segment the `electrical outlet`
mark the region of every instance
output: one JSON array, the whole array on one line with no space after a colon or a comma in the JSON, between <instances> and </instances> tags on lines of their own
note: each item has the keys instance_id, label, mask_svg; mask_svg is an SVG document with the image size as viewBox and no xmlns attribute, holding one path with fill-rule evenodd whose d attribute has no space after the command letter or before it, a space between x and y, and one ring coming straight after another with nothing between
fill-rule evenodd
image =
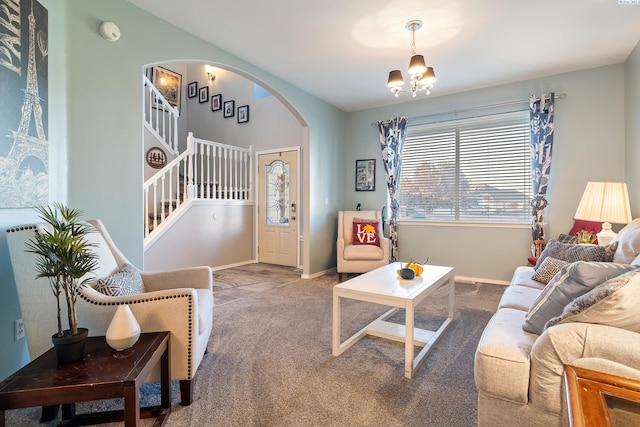
<instances>
[{"instance_id":1,"label":"electrical outlet","mask_svg":"<svg viewBox=\"0 0 640 427\"><path fill-rule=\"evenodd\" d=\"M14 331L15 341L17 341L25 337L25 333L24 326L22 318L21 318L14 321Z\"/></svg>"}]
</instances>

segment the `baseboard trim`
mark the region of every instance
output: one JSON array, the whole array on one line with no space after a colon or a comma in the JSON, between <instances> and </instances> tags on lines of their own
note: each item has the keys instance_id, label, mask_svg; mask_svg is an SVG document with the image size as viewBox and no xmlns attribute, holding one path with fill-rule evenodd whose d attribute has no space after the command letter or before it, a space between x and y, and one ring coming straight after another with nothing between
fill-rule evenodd
<instances>
[{"instance_id":1,"label":"baseboard trim","mask_svg":"<svg viewBox=\"0 0 640 427\"><path fill-rule=\"evenodd\" d=\"M335 274L336 272L336 268L334 267L323 271L311 274L303 274L302 273L301 278L306 279L311 279L327 275Z\"/></svg>"},{"instance_id":2,"label":"baseboard trim","mask_svg":"<svg viewBox=\"0 0 640 427\"><path fill-rule=\"evenodd\" d=\"M482 283L502 285L507 286L511 283L507 281L491 279L462 276L455 276L455 281L459 283L467 283L471 284Z\"/></svg>"}]
</instances>

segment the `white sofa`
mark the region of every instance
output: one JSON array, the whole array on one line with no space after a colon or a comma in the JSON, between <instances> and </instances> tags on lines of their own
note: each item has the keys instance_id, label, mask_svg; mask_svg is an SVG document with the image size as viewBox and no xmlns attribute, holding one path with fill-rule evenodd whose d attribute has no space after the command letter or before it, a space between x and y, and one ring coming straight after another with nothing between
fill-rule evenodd
<instances>
[{"instance_id":1,"label":"white sofa","mask_svg":"<svg viewBox=\"0 0 640 427\"><path fill-rule=\"evenodd\" d=\"M611 262L568 262L546 285L533 279L536 272L533 267L518 267L499 304L497 311L487 325L476 349L474 374L478 393L478 425L494 427L505 426L569 426L563 377L564 365L569 364L640 380L640 278L640 218L622 229L612 244L618 245ZM550 308L552 312L554 303L563 311L549 323L545 323L544 310ZM538 328L533 332L524 331L523 324L529 330ZM540 261L535 267L541 272ZM564 306L563 299L570 301Z\"/></svg>"}]
</instances>

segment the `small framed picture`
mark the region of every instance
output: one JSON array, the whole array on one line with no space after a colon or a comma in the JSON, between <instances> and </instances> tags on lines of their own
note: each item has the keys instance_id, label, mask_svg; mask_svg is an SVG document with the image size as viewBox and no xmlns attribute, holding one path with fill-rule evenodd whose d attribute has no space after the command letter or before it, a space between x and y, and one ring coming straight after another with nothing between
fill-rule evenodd
<instances>
[{"instance_id":1,"label":"small framed picture","mask_svg":"<svg viewBox=\"0 0 640 427\"><path fill-rule=\"evenodd\" d=\"M187 93L189 98L192 98L197 96L197 82L192 82L187 85Z\"/></svg>"},{"instance_id":2,"label":"small framed picture","mask_svg":"<svg viewBox=\"0 0 640 427\"><path fill-rule=\"evenodd\" d=\"M243 106L239 106L237 110L237 122L240 123L244 123L249 122L249 105L245 105Z\"/></svg>"},{"instance_id":3,"label":"small framed picture","mask_svg":"<svg viewBox=\"0 0 640 427\"><path fill-rule=\"evenodd\" d=\"M199 101L200 103L204 103L208 101L209 99L209 88L208 86L204 86L199 89Z\"/></svg>"},{"instance_id":4,"label":"small framed picture","mask_svg":"<svg viewBox=\"0 0 640 427\"><path fill-rule=\"evenodd\" d=\"M213 111L217 111L222 109L221 98L221 94L218 94L211 96L211 110Z\"/></svg>"},{"instance_id":5,"label":"small framed picture","mask_svg":"<svg viewBox=\"0 0 640 427\"><path fill-rule=\"evenodd\" d=\"M365 159L363 160L356 160L355 185L355 191L375 191L375 159Z\"/></svg>"},{"instance_id":6,"label":"small framed picture","mask_svg":"<svg viewBox=\"0 0 640 427\"><path fill-rule=\"evenodd\" d=\"M182 83L182 76L178 73L172 71L161 67L154 67L152 70L152 81L159 91L171 106L180 110L180 98ZM156 108L163 108L161 103L157 103L153 106Z\"/></svg>"},{"instance_id":7,"label":"small framed picture","mask_svg":"<svg viewBox=\"0 0 640 427\"><path fill-rule=\"evenodd\" d=\"M225 101L224 104L224 117L227 118L233 117L235 112L235 103L234 99L229 101Z\"/></svg>"}]
</instances>

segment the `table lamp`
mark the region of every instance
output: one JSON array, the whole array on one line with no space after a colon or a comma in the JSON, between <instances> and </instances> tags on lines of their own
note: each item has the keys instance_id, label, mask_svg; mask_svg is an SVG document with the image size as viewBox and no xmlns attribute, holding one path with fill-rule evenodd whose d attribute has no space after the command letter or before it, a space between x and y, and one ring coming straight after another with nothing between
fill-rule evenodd
<instances>
[{"instance_id":1,"label":"table lamp","mask_svg":"<svg viewBox=\"0 0 640 427\"><path fill-rule=\"evenodd\" d=\"M627 224L632 221L629 200L626 183L622 182L588 182L585 190L574 217L575 220L582 220L602 222L602 231L597 234L599 245L606 246L615 238L616 234L611 228L611 223L623 224Z\"/></svg>"}]
</instances>

